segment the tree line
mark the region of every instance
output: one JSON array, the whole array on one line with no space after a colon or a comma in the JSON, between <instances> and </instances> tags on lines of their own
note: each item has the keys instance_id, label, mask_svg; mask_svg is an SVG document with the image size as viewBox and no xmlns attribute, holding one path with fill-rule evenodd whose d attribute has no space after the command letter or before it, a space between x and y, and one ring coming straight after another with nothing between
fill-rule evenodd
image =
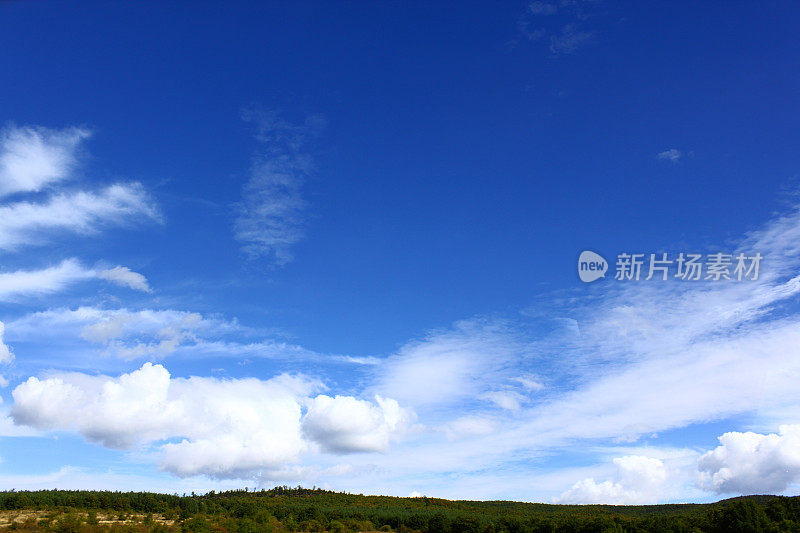
<instances>
[{"instance_id":1,"label":"tree line","mask_svg":"<svg viewBox=\"0 0 800 533\"><path fill-rule=\"evenodd\" d=\"M404 533L611 533L662 532L667 533L800 532L800 497L758 496L737 498L709 504L654 505L648 506L556 505L499 501L455 501L425 497L409 498L361 495L298 487L294 488L284 486L260 491L240 490L183 495L141 492L83 491L0 491L0 511L36 510L49 512L45 517L10 523L5 528L23 531L50 531L77 532L114 531L255 533L260 532L325 532L392 531ZM97 519L99 512L122 519L104 523Z\"/></svg>"}]
</instances>

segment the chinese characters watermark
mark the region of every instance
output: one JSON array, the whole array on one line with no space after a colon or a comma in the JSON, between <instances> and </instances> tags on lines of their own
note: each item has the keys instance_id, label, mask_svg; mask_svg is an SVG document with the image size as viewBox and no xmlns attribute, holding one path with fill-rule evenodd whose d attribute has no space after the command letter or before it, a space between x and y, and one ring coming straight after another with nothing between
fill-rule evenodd
<instances>
[{"instance_id":1,"label":"chinese characters watermark","mask_svg":"<svg viewBox=\"0 0 800 533\"><path fill-rule=\"evenodd\" d=\"M719 252L710 254L690 253L680 252L677 256L664 253L655 254L633 253L619 253L616 259L614 279L619 281L660 280L664 281L671 279L686 281L757 281L762 257L760 253L750 254L741 253L733 254ZM591 282L604 277L609 268L608 262L600 255L591 251L585 251L580 254L578 262L578 275L583 282Z\"/></svg>"}]
</instances>

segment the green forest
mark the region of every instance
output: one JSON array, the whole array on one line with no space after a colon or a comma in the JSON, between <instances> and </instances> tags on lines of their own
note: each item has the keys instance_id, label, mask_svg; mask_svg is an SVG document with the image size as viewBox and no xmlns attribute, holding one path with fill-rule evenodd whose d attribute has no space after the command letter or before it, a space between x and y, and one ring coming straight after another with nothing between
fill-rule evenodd
<instances>
[{"instance_id":1,"label":"green forest","mask_svg":"<svg viewBox=\"0 0 800 533\"><path fill-rule=\"evenodd\" d=\"M269 490L241 490L200 495L172 495L142 492L80 491L0 491L0 526L3 530L77 532L225 532L234 533L269 532L359 532L382 531L433 533L658 532L800 532L800 497L753 496L730 499L710 504L679 504L636 506L590 505L556 505L502 501L453 501L426 497L406 498L359 495L304 488L277 487Z\"/></svg>"}]
</instances>

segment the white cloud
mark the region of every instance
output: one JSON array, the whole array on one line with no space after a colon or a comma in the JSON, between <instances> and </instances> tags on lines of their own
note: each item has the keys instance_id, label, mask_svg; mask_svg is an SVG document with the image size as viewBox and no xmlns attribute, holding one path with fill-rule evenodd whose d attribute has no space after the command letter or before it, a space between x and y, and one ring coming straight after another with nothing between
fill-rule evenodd
<instances>
[{"instance_id":1,"label":"white cloud","mask_svg":"<svg viewBox=\"0 0 800 533\"><path fill-rule=\"evenodd\" d=\"M536 392L541 391L545 389L545 385L540 381L538 377L529 375L514 377L510 381L519 383L526 391L532 392Z\"/></svg>"},{"instance_id":2,"label":"white cloud","mask_svg":"<svg viewBox=\"0 0 800 533\"><path fill-rule=\"evenodd\" d=\"M11 348L6 344L5 344L3 339L5 331L5 324L2 322L0 322L0 363L7 363L13 360L13 354Z\"/></svg>"},{"instance_id":3,"label":"white cloud","mask_svg":"<svg viewBox=\"0 0 800 533\"><path fill-rule=\"evenodd\" d=\"M77 432L90 441L119 449L155 445L161 468L182 477L204 474L216 478L273 477L294 469L293 463L310 447L304 435L310 435L314 442L337 451L362 451L383 449L404 418L404 412L394 400L376 399L377 405L350 397L329 398L323 395L313 399L309 395L322 387L320 383L302 376L281 375L268 380L252 379L172 378L163 366L146 363L140 369L116 378L75 373L62 374L42 379L32 377L14 389L12 415L15 423L46 431L57 430ZM303 419L302 407L308 403L310 418L307 423Z\"/></svg>"},{"instance_id":4,"label":"white cloud","mask_svg":"<svg viewBox=\"0 0 800 533\"><path fill-rule=\"evenodd\" d=\"M244 188L242 201L235 226L235 237L244 244L245 251L255 256L261 255L272 256L276 264L285 264L293 259L289 248L303 237L303 213L306 205L299 192L302 179L298 177L305 173L295 161L284 159L262 162L254 171L251 179Z\"/></svg>"},{"instance_id":5,"label":"white cloud","mask_svg":"<svg viewBox=\"0 0 800 533\"><path fill-rule=\"evenodd\" d=\"M673 148L665 151L660 152L657 156L658 159L670 161L674 163L679 161L682 157L682 153L678 150Z\"/></svg>"},{"instance_id":6,"label":"white cloud","mask_svg":"<svg viewBox=\"0 0 800 533\"><path fill-rule=\"evenodd\" d=\"M0 249L14 250L22 246L47 242L54 232L94 233L104 225L128 223L145 219L159 220L160 215L139 183L111 185L97 192L82 191L67 193L61 192L41 201L19 201L0 206ZM70 178L77 161L76 152L81 142L89 136L88 130L81 128L55 130L39 127L8 127L0 135L0 197L15 193L40 191Z\"/></svg>"},{"instance_id":7,"label":"white cloud","mask_svg":"<svg viewBox=\"0 0 800 533\"><path fill-rule=\"evenodd\" d=\"M779 428L779 433L763 434L751 432L729 432L719 437L720 445L715 449L704 454L698 461L698 467L701 473L699 484L702 488L718 493L747 494L758 494L782 492L792 483L800 481L800 425L784 425Z\"/></svg>"},{"instance_id":8,"label":"white cloud","mask_svg":"<svg viewBox=\"0 0 800 533\"><path fill-rule=\"evenodd\" d=\"M0 206L0 249L13 250L26 245L40 244L49 240L53 232L70 232L88 235L95 233L105 226L112 224L119 225L128 224L145 219L160 220L159 213L139 183L110 185L96 193L86 192L65 193L52 196L46 202L36 203L24 201Z\"/></svg>"},{"instance_id":9,"label":"white cloud","mask_svg":"<svg viewBox=\"0 0 800 533\"><path fill-rule=\"evenodd\" d=\"M410 422L411 416L394 400L375 395L375 403L353 397L320 395L309 402L307 413L303 421L303 431L308 438L319 444L326 450L336 453L347 453L363 451L386 451L389 447L391 437Z\"/></svg>"},{"instance_id":10,"label":"white cloud","mask_svg":"<svg viewBox=\"0 0 800 533\"><path fill-rule=\"evenodd\" d=\"M92 342L103 343L115 340L156 337L160 334L176 330L213 331L219 334L230 331L239 331L239 327L236 323L181 310L165 309L161 310L151 309L132 310L127 308L109 309L87 306L72 308L57 308L30 313L12 321L16 337L26 340L51 336L62 338L71 334Z\"/></svg>"},{"instance_id":11,"label":"white cloud","mask_svg":"<svg viewBox=\"0 0 800 533\"><path fill-rule=\"evenodd\" d=\"M102 310L90 308L80 308L73 313L66 311L63 319L84 325L80 328L81 337L91 342L104 345L110 353L125 359L133 359L143 357L163 357L175 352L182 343L196 341L196 331L218 327L198 314L182 311L165 310L157 311L153 310L129 311L125 309L113 310Z\"/></svg>"},{"instance_id":12,"label":"white cloud","mask_svg":"<svg viewBox=\"0 0 800 533\"><path fill-rule=\"evenodd\" d=\"M68 177L76 161L75 153L81 141L89 137L89 131L82 128L68 128L61 131L38 127L7 127L0 134L0 197L19 192L36 192L51 184L64 180Z\"/></svg>"},{"instance_id":13,"label":"white cloud","mask_svg":"<svg viewBox=\"0 0 800 533\"><path fill-rule=\"evenodd\" d=\"M501 321L475 319L460 321L449 331L440 331L432 333L422 340L408 343L378 366L375 387L377 392L397 399L405 404L417 406L444 406L466 400L472 401L479 396L486 394L486 399L501 399L494 393L497 386L509 381L508 368L513 362L524 356L525 346L516 336L516 332Z\"/></svg>"},{"instance_id":14,"label":"white cloud","mask_svg":"<svg viewBox=\"0 0 800 533\"><path fill-rule=\"evenodd\" d=\"M261 144L261 149L252 166L250 179L243 188L242 200L238 207L234 230L236 239L243 244L243 248L249 255L270 257L278 266L292 260L291 246L303 239L306 203L301 194L301 188L311 173L313 166L310 156L303 150L307 140L320 126L320 119L310 119L302 126L294 125L276 118L274 114L250 112L245 114L244 118L255 123L259 129L257 137Z\"/></svg>"},{"instance_id":15,"label":"white cloud","mask_svg":"<svg viewBox=\"0 0 800 533\"><path fill-rule=\"evenodd\" d=\"M94 277L94 272L83 268L76 259L66 259L56 266L34 271L19 271L0 273L0 299L8 299L20 296L35 296L57 292L63 290L67 285Z\"/></svg>"},{"instance_id":16,"label":"white cloud","mask_svg":"<svg viewBox=\"0 0 800 533\"><path fill-rule=\"evenodd\" d=\"M609 480L598 482L593 478L587 478L578 482L571 488L554 501L554 503L565 504L616 504L618 505L631 503L629 499L631 495L621 484Z\"/></svg>"},{"instance_id":17,"label":"white cloud","mask_svg":"<svg viewBox=\"0 0 800 533\"><path fill-rule=\"evenodd\" d=\"M218 478L247 477L281 470L286 463L296 461L299 454L308 448L301 434L301 406L298 396L319 386L301 378L281 377L263 381L253 379L224 381L205 378L191 378L187 382L174 381L182 385L174 397L185 406L186 413L176 418L183 429L170 429L171 437L184 437L180 442L164 444L161 467L182 477L204 474ZM188 401L197 404L202 410L187 406Z\"/></svg>"},{"instance_id":18,"label":"white cloud","mask_svg":"<svg viewBox=\"0 0 800 533\"><path fill-rule=\"evenodd\" d=\"M34 428L16 425L10 415L9 410L10 409L4 408L0 411L0 437L41 437L42 433Z\"/></svg>"},{"instance_id":19,"label":"white cloud","mask_svg":"<svg viewBox=\"0 0 800 533\"><path fill-rule=\"evenodd\" d=\"M39 296L58 292L77 282L98 278L104 279L116 284L142 290L140 286L131 285L131 280L135 280L147 287L146 279L141 275L131 271L125 267L118 267L110 271L98 271L85 268L76 259L72 258L61 261L59 265L38 270L22 270L11 272L0 273L0 300L8 300L24 296Z\"/></svg>"},{"instance_id":20,"label":"white cloud","mask_svg":"<svg viewBox=\"0 0 800 533\"><path fill-rule=\"evenodd\" d=\"M176 419L178 406L168 404L166 396L169 388L170 376L163 367L147 363L140 370L122 375L119 379L73 374L39 380L33 376L13 390L14 403L12 416L16 423L31 426L41 430L56 429L75 429L90 440L114 448L129 448L139 441L161 438L170 419Z\"/></svg>"},{"instance_id":21,"label":"white cloud","mask_svg":"<svg viewBox=\"0 0 800 533\"><path fill-rule=\"evenodd\" d=\"M525 397L520 393L513 391L491 391L482 394L477 397L488 401L503 409L512 410L516 410L520 409L521 405L525 400Z\"/></svg>"},{"instance_id":22,"label":"white cloud","mask_svg":"<svg viewBox=\"0 0 800 533\"><path fill-rule=\"evenodd\" d=\"M606 504L629 505L650 503L662 500L668 476L667 470L664 464L660 459L643 456L632 455L616 458L612 461L617 468L617 480L597 482L594 478L587 478L578 482L556 499L554 503L573 504Z\"/></svg>"},{"instance_id":23,"label":"white cloud","mask_svg":"<svg viewBox=\"0 0 800 533\"><path fill-rule=\"evenodd\" d=\"M98 277L112 282L122 286L126 286L132 289L144 292L151 292L146 278L142 274L132 271L128 268L123 266L118 266L111 269L97 271Z\"/></svg>"},{"instance_id":24,"label":"white cloud","mask_svg":"<svg viewBox=\"0 0 800 533\"><path fill-rule=\"evenodd\" d=\"M69 430L78 432L88 440L113 448L129 449L135 445L177 439L183 440L162 444L162 468L182 476L204 473L220 477L237 477L241 470L257 470L261 468L275 468L297 456L304 446L300 433L301 408L298 398L320 386L302 377L281 376L264 381L254 379L222 380L211 378L171 378L164 366L145 363L139 370L114 378L73 373L43 379L31 378L13 390L14 403L12 414L15 422L44 430Z\"/></svg>"}]
</instances>

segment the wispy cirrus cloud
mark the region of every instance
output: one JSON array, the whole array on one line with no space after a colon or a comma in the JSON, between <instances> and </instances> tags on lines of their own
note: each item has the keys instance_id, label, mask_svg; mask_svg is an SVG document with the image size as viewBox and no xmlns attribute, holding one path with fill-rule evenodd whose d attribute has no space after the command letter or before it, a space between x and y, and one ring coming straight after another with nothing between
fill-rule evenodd
<instances>
[{"instance_id":1,"label":"wispy cirrus cloud","mask_svg":"<svg viewBox=\"0 0 800 533\"><path fill-rule=\"evenodd\" d=\"M249 111L244 114L244 119L255 124L257 131L256 138L259 143L259 151L254 158L249 179L243 188L241 202L237 205L234 232L236 239L242 243L244 251L253 257L266 257L279 266L285 264L293 259L291 247L303 238L307 202L303 199L302 188L314 169L312 158L307 150L308 141L317 133L323 123L319 117L311 117L300 125L281 120L275 112Z\"/></svg>"},{"instance_id":2,"label":"wispy cirrus cloud","mask_svg":"<svg viewBox=\"0 0 800 533\"><path fill-rule=\"evenodd\" d=\"M27 314L8 323L18 342L36 342L40 351L61 342L84 343L101 348L105 354L125 359L148 358L161 358L169 355L187 344L196 344L203 333L218 336L237 327L233 324L188 311L143 309L139 310L111 309L83 306L75 309L59 308Z\"/></svg>"},{"instance_id":3,"label":"wispy cirrus cloud","mask_svg":"<svg viewBox=\"0 0 800 533\"><path fill-rule=\"evenodd\" d=\"M174 309L133 309L123 308L107 309L89 306L75 308L55 308L26 314L9 321L8 325L14 341L37 345L37 351L44 353L63 351L63 344L77 346L85 354L96 354L98 347L102 354L124 359L161 359L174 354L192 360L203 358L268 359L279 361L312 361L334 365L375 365L375 358L360 358L318 353L300 346L271 338L263 339L259 333L241 325L235 320L227 320L218 316Z\"/></svg>"},{"instance_id":4,"label":"wispy cirrus cloud","mask_svg":"<svg viewBox=\"0 0 800 533\"><path fill-rule=\"evenodd\" d=\"M111 226L128 226L145 221L161 221L160 212L141 184L134 182L115 184L83 190L78 187L65 188L64 181L77 181L75 172L80 144L91 135L86 128L67 128L58 130L35 126L20 127L8 126L0 134L0 198L14 195L14 200L0 205L0 251L18 251L23 247L43 245L67 234L93 235Z\"/></svg>"},{"instance_id":5,"label":"wispy cirrus cloud","mask_svg":"<svg viewBox=\"0 0 800 533\"><path fill-rule=\"evenodd\" d=\"M63 182L78 181L75 171L82 142L91 135L88 129L75 127L58 130L35 126L7 126L0 134L0 196L5 203L0 206L0 252L17 252L24 248L45 245L68 234L91 236L111 226L128 226L143 220L160 221L161 214L140 183L119 183L91 190L81 190L73 184L67 191ZM111 268L88 268L75 258L68 258L53 266L0 272L0 302L19 302L27 298L51 295L88 280L101 280L147 293L151 290L144 276L123 266ZM13 354L1 337L6 328L3 323L0 333L0 361L10 362Z\"/></svg>"},{"instance_id":6,"label":"wispy cirrus cloud","mask_svg":"<svg viewBox=\"0 0 800 533\"><path fill-rule=\"evenodd\" d=\"M145 276L131 270L127 267L121 266L117 266L113 268L97 271L97 277L101 279L109 281L118 285L127 287L136 290L144 292L151 292L151 289Z\"/></svg>"},{"instance_id":7,"label":"wispy cirrus cloud","mask_svg":"<svg viewBox=\"0 0 800 533\"><path fill-rule=\"evenodd\" d=\"M450 329L432 332L421 339L407 343L395 354L385 359L375 369L374 391L419 408L437 410L457 404L473 407L476 402L488 405L507 404L509 400L516 402L517 394L527 388L518 380L525 377L526 372L517 367L531 351L524 333L509 321L479 318L460 321Z\"/></svg>"},{"instance_id":8,"label":"wispy cirrus cloud","mask_svg":"<svg viewBox=\"0 0 800 533\"><path fill-rule=\"evenodd\" d=\"M135 224L142 220L160 221L160 215L142 186L137 183L111 185L96 192L83 191L57 194L42 202L21 201L0 206L0 249L16 250L24 246L44 244L52 240L53 236L62 233L75 233L85 235L95 234L104 228L113 225L122 226Z\"/></svg>"},{"instance_id":9,"label":"wispy cirrus cloud","mask_svg":"<svg viewBox=\"0 0 800 533\"><path fill-rule=\"evenodd\" d=\"M124 267L118 267L108 270L101 270L86 268L75 258L63 260L59 265L37 270L22 270L0 273L0 300L14 300L22 297L39 296L50 294L61 291L78 282L93 279L101 279L109 281L115 284L149 292L149 288L145 277ZM136 283L131 286L130 279L135 279Z\"/></svg>"}]
</instances>

